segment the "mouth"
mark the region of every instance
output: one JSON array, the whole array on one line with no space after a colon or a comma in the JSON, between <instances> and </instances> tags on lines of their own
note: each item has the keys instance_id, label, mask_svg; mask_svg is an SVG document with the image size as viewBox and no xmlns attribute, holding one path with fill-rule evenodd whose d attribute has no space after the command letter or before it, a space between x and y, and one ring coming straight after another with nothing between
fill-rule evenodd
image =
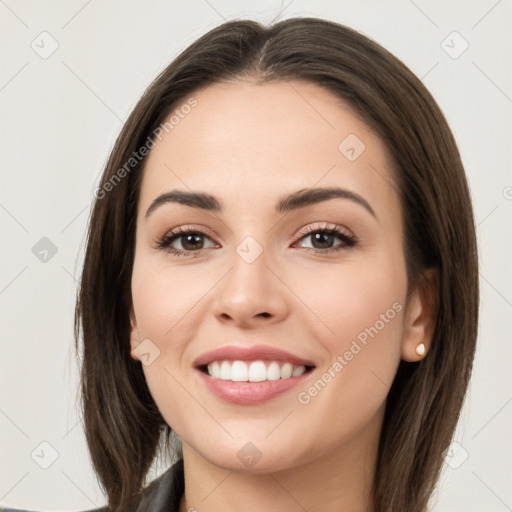
<instances>
[{"instance_id":1,"label":"mouth","mask_svg":"<svg viewBox=\"0 0 512 512\"><path fill-rule=\"evenodd\" d=\"M266 346L246 347L238 347L232 346L222 348L205 354L196 360L194 365L202 381L215 396L227 402L243 405L256 405L272 399L292 389L305 379L315 369L315 365L311 362L286 352Z\"/></svg>"}]
</instances>

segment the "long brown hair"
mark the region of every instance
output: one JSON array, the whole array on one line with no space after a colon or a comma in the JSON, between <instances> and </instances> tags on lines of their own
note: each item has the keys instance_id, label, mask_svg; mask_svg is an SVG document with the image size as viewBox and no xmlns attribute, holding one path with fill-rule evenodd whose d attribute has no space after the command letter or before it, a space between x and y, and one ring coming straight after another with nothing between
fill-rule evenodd
<instances>
[{"instance_id":1,"label":"long brown hair","mask_svg":"<svg viewBox=\"0 0 512 512\"><path fill-rule=\"evenodd\" d=\"M122 510L124 505L143 488L148 470L156 455L162 435L166 441L171 433L149 392L140 364L130 358L129 331L130 286L133 263L138 194L145 160L130 160L169 114L198 90L216 82L250 76L262 81L303 79L328 89L352 108L384 141L391 156L402 205L409 284L414 282L425 268L436 268L439 276L434 296L438 304L434 337L428 354L420 363L401 362L388 397L373 487L376 512L423 512L437 480L445 451L452 439L470 376L476 341L478 309L478 273L474 221L466 177L452 133L435 101L417 77L401 62L376 43L345 26L314 18L293 18L266 27L254 21L230 21L205 34L176 58L150 85L127 120L108 159L92 211L75 321L77 351L83 336L81 390L86 437L93 464L112 510Z\"/></svg>"}]
</instances>

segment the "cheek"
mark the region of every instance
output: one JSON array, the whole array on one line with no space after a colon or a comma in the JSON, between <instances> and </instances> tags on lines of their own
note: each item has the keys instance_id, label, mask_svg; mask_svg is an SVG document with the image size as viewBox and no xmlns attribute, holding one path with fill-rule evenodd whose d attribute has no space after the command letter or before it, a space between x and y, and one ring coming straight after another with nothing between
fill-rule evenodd
<instances>
[{"instance_id":1,"label":"cheek","mask_svg":"<svg viewBox=\"0 0 512 512\"><path fill-rule=\"evenodd\" d=\"M405 265L399 260L394 264L392 259L376 258L372 261L355 258L338 266L327 265L316 268L314 272L304 272L294 277L293 288L306 306L312 319L316 318L323 327L320 339L332 349L342 349L348 340L359 338L364 342L365 332L374 326L381 333L400 333L402 325L400 310L404 309L407 287Z\"/></svg>"},{"instance_id":2,"label":"cheek","mask_svg":"<svg viewBox=\"0 0 512 512\"><path fill-rule=\"evenodd\" d=\"M170 268L165 264L154 263L149 259L134 266L132 281L132 290L133 302L141 339L147 338L154 339L164 349L169 340L178 341L174 334L180 332L179 341L183 338L183 328L194 315L194 309L214 286L215 280L211 272L200 272L192 266L186 267L180 269Z\"/></svg>"},{"instance_id":3,"label":"cheek","mask_svg":"<svg viewBox=\"0 0 512 512\"><path fill-rule=\"evenodd\" d=\"M132 280L132 294L140 341L148 339L155 345L158 355L151 364L142 366L149 390L166 422L182 436L182 425L190 411L190 396L187 391L189 387L186 376L191 360L188 351L190 344L195 338L200 321L198 317L198 311L204 312L204 304L207 300L208 294L219 280L218 273L210 271L199 271L192 265L174 269L165 264L156 263L149 258L141 258L135 262ZM204 418L198 413L195 421L199 426ZM212 427L206 422L204 428Z\"/></svg>"},{"instance_id":4,"label":"cheek","mask_svg":"<svg viewBox=\"0 0 512 512\"><path fill-rule=\"evenodd\" d=\"M374 258L373 262L356 260L338 268L317 272L314 277L302 279L301 295L322 322L316 332L330 356L330 360L325 361L315 381L310 381L300 391L297 398L308 418L315 418L309 422L312 434L322 424L316 424L316 419L329 417L333 424L346 426L348 435L360 429L382 408L394 378L400 359L407 284L405 264L400 257L394 259ZM347 413L352 420L347 423Z\"/></svg>"}]
</instances>

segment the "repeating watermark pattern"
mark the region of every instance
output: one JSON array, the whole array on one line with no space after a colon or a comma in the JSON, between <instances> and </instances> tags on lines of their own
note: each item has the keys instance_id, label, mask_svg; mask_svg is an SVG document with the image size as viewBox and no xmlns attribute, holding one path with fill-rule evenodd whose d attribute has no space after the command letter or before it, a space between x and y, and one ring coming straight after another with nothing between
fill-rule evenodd
<instances>
[{"instance_id":1,"label":"repeating watermark pattern","mask_svg":"<svg viewBox=\"0 0 512 512\"><path fill-rule=\"evenodd\" d=\"M164 134L170 132L187 114L188 107L192 108L196 106L188 103L188 106L178 112L157 129L152 134L150 138L129 160L105 185L95 191L95 197L102 199L125 177L139 164L153 146L156 140L161 140ZM32 40L33 33L40 32L36 30L28 35L23 35L24 41L21 46L28 50L28 45L37 56L32 54L31 58L36 61L40 59L51 64L53 55L60 49L59 42L64 46L65 33L55 34L59 41L50 32L42 31ZM470 44L459 32L453 31L443 39L444 34L438 33L434 42L437 46L439 54L445 53L450 57L447 61L460 59L469 48ZM25 459L28 465L32 466L32 461L38 465L33 471L50 468L59 458L59 452L47 441L42 441L30 452L31 447L25 451ZM338 373L333 370L337 361L341 366L340 371L375 337L375 332L372 328L379 330L381 323L376 324L363 331L355 338L347 351L339 355L332 367L334 376L328 371L329 375L326 379L333 379ZM49 263L60 249L64 254L66 248L61 240L56 240L59 248L47 237L42 237L31 249L32 254L42 263ZM446 464L453 469L457 469L464 465L469 458L469 454L461 444L453 442L443 455ZM0 92L9 91L27 75L25 69L33 69L32 61L28 62L21 61L14 68L9 77L0 83ZM355 161L365 150L365 146L360 139L349 139L350 135L339 146L340 152L350 161ZM160 355L160 349L150 340L144 340L138 348L142 363L146 365L152 364ZM237 252L246 262L251 263L257 259L263 250L259 251L257 241L245 239L239 246ZM485 20L490 24L492 16L500 18L499 10L506 4L498 0L487 11L470 23L461 23L461 19L452 19L459 25L470 26L472 22L476 21L471 28L472 31ZM248 467L254 466L259 460L262 454L254 444L247 443L239 452L239 459ZM476 62L470 62L503 96L510 103L510 96L503 87L493 80L493 73L483 65L484 71ZM23 20L7 2L1 2L6 16L11 16L14 23L20 23L28 29L32 28L25 21L31 23L29 19ZM88 0L81 5L79 10L73 13L60 28L64 29L78 17L83 10L90 10L95 5ZM110 107L108 103L102 100L67 64L63 63L69 71L79 79L82 84L100 100L104 107L111 111L119 121L123 121ZM2 492L2 501L24 480L29 473L17 475L13 478L14 485L9 484L9 489ZM505 181L498 190L506 201L512 200L512 186L507 186ZM28 267L27 264L19 273L4 286L0 293L10 287ZM472 472L493 495L493 501L497 496L505 507L509 506L495 494L485 482ZM437 61L433 66L428 65L430 74L434 69L439 73L442 67ZM440 29L438 25L421 10L415 3L411 1L430 21L435 28ZM10 421L25 438L29 437L11 419ZM34 263L43 273L48 267L39 267L39 263ZM78 487L69 476L62 472L68 480ZM187 512L198 512L196 508L190 507ZM475 436L488 427L488 422ZM483 278L488 285L493 286L487 279ZM503 300L509 302L503 295L499 294ZM18 224L28 233L26 229L15 219ZM27 259L32 258L27 251ZM223 18L222 14L212 8ZM500 413L502 408L490 421ZM36 440L31 446L40 441ZM29 460L28 454L33 461ZM83 490L82 494L87 495Z\"/></svg>"},{"instance_id":2,"label":"repeating watermark pattern","mask_svg":"<svg viewBox=\"0 0 512 512\"><path fill-rule=\"evenodd\" d=\"M47 469L58 459L59 455L58 451L47 441L42 441L31 453L31 457L38 466L43 469Z\"/></svg>"},{"instance_id":3,"label":"repeating watermark pattern","mask_svg":"<svg viewBox=\"0 0 512 512\"><path fill-rule=\"evenodd\" d=\"M455 441L453 441L443 454L444 461L447 465L453 469L457 469L469 458L469 454L462 445Z\"/></svg>"},{"instance_id":4,"label":"repeating watermark pattern","mask_svg":"<svg viewBox=\"0 0 512 512\"><path fill-rule=\"evenodd\" d=\"M251 236L247 236L236 248L237 254L245 261L250 264L252 263L262 254L263 250L262 246Z\"/></svg>"},{"instance_id":5,"label":"repeating watermark pattern","mask_svg":"<svg viewBox=\"0 0 512 512\"><path fill-rule=\"evenodd\" d=\"M136 348L133 353L139 358L143 365L149 366L159 357L161 352L158 346L153 342L149 339L144 339Z\"/></svg>"},{"instance_id":6,"label":"repeating watermark pattern","mask_svg":"<svg viewBox=\"0 0 512 512\"><path fill-rule=\"evenodd\" d=\"M306 405L322 391L368 344L371 339L375 338L384 327L392 321L395 317L403 308L402 304L397 301L384 313L379 315L379 319L375 321L373 325L362 330L352 342L350 346L344 353L337 356L335 360L327 370L306 390L301 392L296 396L300 404Z\"/></svg>"},{"instance_id":7,"label":"repeating watermark pattern","mask_svg":"<svg viewBox=\"0 0 512 512\"><path fill-rule=\"evenodd\" d=\"M362 140L358 138L355 134L350 134L339 144L338 149L349 161L353 162L365 151L366 147Z\"/></svg>"},{"instance_id":8,"label":"repeating watermark pattern","mask_svg":"<svg viewBox=\"0 0 512 512\"><path fill-rule=\"evenodd\" d=\"M138 150L133 152L129 159L101 186L97 188L94 194L95 199L101 200L106 197L107 193L112 191L133 169L137 167L140 162L149 154L150 150L154 148L156 144L155 138L162 142L164 134L168 134L197 106L198 102L194 97L190 97L185 103L173 111L172 115L167 118L165 122L160 124L147 138L145 142Z\"/></svg>"},{"instance_id":9,"label":"repeating watermark pattern","mask_svg":"<svg viewBox=\"0 0 512 512\"><path fill-rule=\"evenodd\" d=\"M465 38L457 31L452 31L441 43L441 48L453 59L457 59L469 48L469 44Z\"/></svg>"},{"instance_id":10,"label":"repeating watermark pattern","mask_svg":"<svg viewBox=\"0 0 512 512\"><path fill-rule=\"evenodd\" d=\"M248 442L237 452L237 456L242 463L248 468L254 467L262 457L262 453L253 443Z\"/></svg>"},{"instance_id":11,"label":"repeating watermark pattern","mask_svg":"<svg viewBox=\"0 0 512 512\"><path fill-rule=\"evenodd\" d=\"M59 45L58 41L49 33L46 31L42 31L31 43L31 48L43 59L47 59L58 49Z\"/></svg>"}]
</instances>

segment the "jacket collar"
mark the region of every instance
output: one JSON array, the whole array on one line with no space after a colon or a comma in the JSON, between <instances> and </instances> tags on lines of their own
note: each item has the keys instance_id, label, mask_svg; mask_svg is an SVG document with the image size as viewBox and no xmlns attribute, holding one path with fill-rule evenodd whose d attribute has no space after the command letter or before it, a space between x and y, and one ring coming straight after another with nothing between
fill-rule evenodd
<instances>
[{"instance_id":1,"label":"jacket collar","mask_svg":"<svg viewBox=\"0 0 512 512\"><path fill-rule=\"evenodd\" d=\"M138 512L179 512L180 502L184 492L184 478L183 459L180 459L142 491L136 507L131 510Z\"/></svg>"}]
</instances>

